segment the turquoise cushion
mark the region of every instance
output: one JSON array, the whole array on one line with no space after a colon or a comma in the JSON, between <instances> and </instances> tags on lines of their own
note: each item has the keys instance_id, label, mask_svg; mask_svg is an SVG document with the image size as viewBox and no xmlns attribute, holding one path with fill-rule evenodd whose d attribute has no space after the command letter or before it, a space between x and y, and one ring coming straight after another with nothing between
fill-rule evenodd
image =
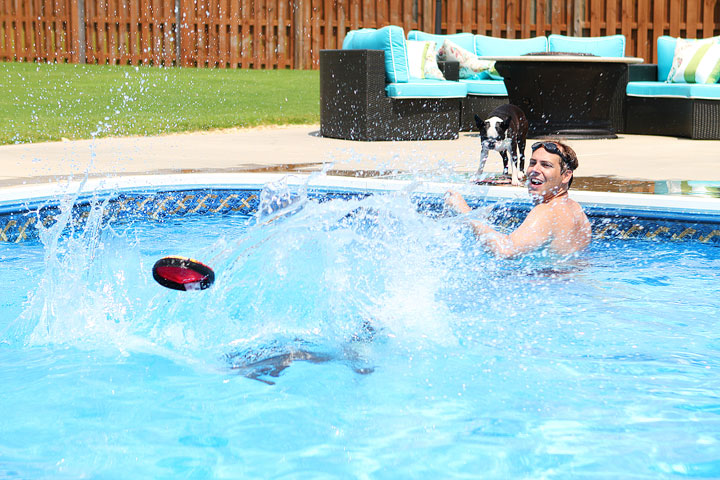
<instances>
[{"instance_id":1,"label":"turquoise cushion","mask_svg":"<svg viewBox=\"0 0 720 480\"><path fill-rule=\"evenodd\" d=\"M626 88L627 95L631 96L654 97L664 97L662 96L708 99L716 99L720 100L720 84L673 83L640 81L638 82L629 82Z\"/></svg>"},{"instance_id":2,"label":"turquoise cushion","mask_svg":"<svg viewBox=\"0 0 720 480\"><path fill-rule=\"evenodd\" d=\"M620 34L608 36L590 37L574 37L552 34L548 37L549 51L556 52L586 53L604 57L623 57L625 54L625 36Z\"/></svg>"},{"instance_id":3,"label":"turquoise cushion","mask_svg":"<svg viewBox=\"0 0 720 480\"><path fill-rule=\"evenodd\" d=\"M545 36L536 37L525 39L510 39L486 36L482 35L474 35L475 47L475 53L479 56L516 56L523 55L528 53L543 52L547 51L548 44Z\"/></svg>"},{"instance_id":4,"label":"turquoise cushion","mask_svg":"<svg viewBox=\"0 0 720 480\"><path fill-rule=\"evenodd\" d=\"M343 49L358 49L381 50L385 51L385 64L386 78L388 82L407 82L409 79L409 69L407 61L406 44L403 27L393 26L388 26L380 29L362 29L349 32L346 36L343 42Z\"/></svg>"},{"instance_id":5,"label":"turquoise cushion","mask_svg":"<svg viewBox=\"0 0 720 480\"><path fill-rule=\"evenodd\" d=\"M658 63L657 61L658 69L658 80L664 82L667 78L671 69L677 40L678 39L670 36L660 36L657 40Z\"/></svg>"},{"instance_id":6,"label":"turquoise cushion","mask_svg":"<svg viewBox=\"0 0 720 480\"><path fill-rule=\"evenodd\" d=\"M408 40L430 41L434 41L436 52L442 45L445 39L447 39L459 46L473 53L475 52L474 35L470 33L460 33L443 35L431 34L415 30L413 30L408 33Z\"/></svg>"},{"instance_id":7,"label":"turquoise cushion","mask_svg":"<svg viewBox=\"0 0 720 480\"><path fill-rule=\"evenodd\" d=\"M507 91L504 82L501 80L496 80L484 79L482 80L461 80L459 81L467 86L468 95L489 96L507 96Z\"/></svg>"},{"instance_id":8,"label":"turquoise cushion","mask_svg":"<svg viewBox=\"0 0 720 480\"><path fill-rule=\"evenodd\" d=\"M467 96L467 88L463 83L431 79L417 79L413 78L410 82L404 83L391 83L386 86L386 92L389 97L414 98L424 98L428 97L443 98L459 98Z\"/></svg>"}]
</instances>

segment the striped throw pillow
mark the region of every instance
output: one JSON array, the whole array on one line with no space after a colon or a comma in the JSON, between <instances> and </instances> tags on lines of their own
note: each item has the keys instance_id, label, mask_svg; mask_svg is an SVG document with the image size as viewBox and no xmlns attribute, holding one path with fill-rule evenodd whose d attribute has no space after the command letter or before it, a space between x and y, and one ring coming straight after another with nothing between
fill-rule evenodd
<instances>
[{"instance_id":1,"label":"striped throw pillow","mask_svg":"<svg viewBox=\"0 0 720 480\"><path fill-rule=\"evenodd\" d=\"M406 40L407 48L409 71L410 78L432 78L444 80L444 77L438 66L435 54L435 41L426 41Z\"/></svg>"},{"instance_id":2,"label":"striped throw pillow","mask_svg":"<svg viewBox=\"0 0 720 480\"><path fill-rule=\"evenodd\" d=\"M720 78L720 46L717 36L709 39L695 40L677 39L672 66L667 79L668 83L699 83L708 84L717 83Z\"/></svg>"}]
</instances>

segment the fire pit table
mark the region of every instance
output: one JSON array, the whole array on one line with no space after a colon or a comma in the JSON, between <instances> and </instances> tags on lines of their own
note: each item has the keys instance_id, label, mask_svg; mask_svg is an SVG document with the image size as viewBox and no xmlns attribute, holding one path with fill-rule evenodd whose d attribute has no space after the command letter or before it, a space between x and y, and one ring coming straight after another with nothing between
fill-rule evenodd
<instances>
[{"instance_id":1,"label":"fire pit table","mask_svg":"<svg viewBox=\"0 0 720 480\"><path fill-rule=\"evenodd\" d=\"M570 139L595 138L617 138L616 133L623 125L623 107L629 64L642 63L644 59L633 57L600 57L584 54L552 52L509 57L479 57L496 61L496 69L503 77L510 103L523 108L530 125L529 137L562 137Z\"/></svg>"}]
</instances>

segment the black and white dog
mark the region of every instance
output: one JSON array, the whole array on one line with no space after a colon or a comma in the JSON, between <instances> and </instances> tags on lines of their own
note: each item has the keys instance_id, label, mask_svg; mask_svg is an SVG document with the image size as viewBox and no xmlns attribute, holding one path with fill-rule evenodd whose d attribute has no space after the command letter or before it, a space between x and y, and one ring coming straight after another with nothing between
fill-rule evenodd
<instances>
[{"instance_id":1,"label":"black and white dog","mask_svg":"<svg viewBox=\"0 0 720 480\"><path fill-rule=\"evenodd\" d=\"M519 107L509 104L505 104L492 111L488 119L483 121L479 116L475 114L475 120L479 128L482 141L482 147L479 167L475 175L475 179L479 179L483 171L490 150L498 151L503 159L503 174L508 175L508 151L511 159L510 166L512 170L512 185L520 185L520 180L524 178L524 168L525 158L524 153L529 125L524 113Z\"/></svg>"}]
</instances>

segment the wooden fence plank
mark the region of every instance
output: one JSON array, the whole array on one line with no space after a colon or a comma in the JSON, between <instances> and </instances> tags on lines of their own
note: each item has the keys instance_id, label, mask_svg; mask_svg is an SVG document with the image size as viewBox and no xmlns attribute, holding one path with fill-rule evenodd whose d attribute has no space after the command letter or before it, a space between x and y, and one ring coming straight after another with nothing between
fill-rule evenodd
<instances>
[{"instance_id":1,"label":"wooden fence plank","mask_svg":"<svg viewBox=\"0 0 720 480\"><path fill-rule=\"evenodd\" d=\"M557 34L562 34L563 26L561 14L562 13L559 7L559 2L553 0L551 10L551 29L552 33Z\"/></svg>"},{"instance_id":2,"label":"wooden fence plank","mask_svg":"<svg viewBox=\"0 0 720 480\"><path fill-rule=\"evenodd\" d=\"M205 0L203 11L199 12L198 18L199 22L199 26L204 33L205 40L206 64L209 67L213 67L217 66L218 34L217 23L215 18L217 7L215 0ZM208 16L207 12L210 12Z\"/></svg>"},{"instance_id":3,"label":"wooden fence plank","mask_svg":"<svg viewBox=\"0 0 720 480\"><path fill-rule=\"evenodd\" d=\"M600 0L590 0L590 9L589 13L590 29L590 36L599 36L603 33L601 31L602 15L601 11L602 3Z\"/></svg>"},{"instance_id":4,"label":"wooden fence plank","mask_svg":"<svg viewBox=\"0 0 720 480\"><path fill-rule=\"evenodd\" d=\"M52 30L54 23L54 18L55 6L53 1L50 5L51 8L43 8L42 3L38 3L37 15L37 25L36 36L39 46L38 57L40 61L51 61L56 58L58 49L63 46L60 44L56 44Z\"/></svg>"},{"instance_id":5,"label":"wooden fence plank","mask_svg":"<svg viewBox=\"0 0 720 480\"><path fill-rule=\"evenodd\" d=\"M240 23L239 36L240 54L239 52L240 60L240 68L250 68L251 58L250 50L252 37L250 33L249 19L251 18L252 13L250 4L250 0L240 0Z\"/></svg>"},{"instance_id":6,"label":"wooden fence plank","mask_svg":"<svg viewBox=\"0 0 720 480\"><path fill-rule=\"evenodd\" d=\"M142 6L139 12L139 17L141 36L139 44L141 51L142 63L146 65L150 64L152 57L152 51L153 47L152 40L152 33L150 21L150 13L152 9L152 0L142 0Z\"/></svg>"},{"instance_id":7,"label":"wooden fence plank","mask_svg":"<svg viewBox=\"0 0 720 480\"><path fill-rule=\"evenodd\" d=\"M685 38L697 38L698 16L698 9L697 0L687 0Z\"/></svg>"},{"instance_id":8,"label":"wooden fence plank","mask_svg":"<svg viewBox=\"0 0 720 480\"><path fill-rule=\"evenodd\" d=\"M128 16L129 28L128 48L129 62L134 65L138 64L141 60L142 57L138 42L139 30L139 14L140 2L128 2Z\"/></svg>"},{"instance_id":9,"label":"wooden fence plank","mask_svg":"<svg viewBox=\"0 0 720 480\"><path fill-rule=\"evenodd\" d=\"M199 20L200 20L199 25L205 33L205 40L206 62L208 67L217 67L217 61L218 35L217 27L216 16L217 5L215 0L205 0L204 7L205 16L200 11Z\"/></svg>"},{"instance_id":10,"label":"wooden fence plank","mask_svg":"<svg viewBox=\"0 0 720 480\"><path fill-rule=\"evenodd\" d=\"M224 5L226 13L226 24L225 24L227 43L226 47L225 60L227 67L232 68L237 68L238 53L237 49L238 43L238 35L237 28L239 19L238 14L238 2L235 0L227 0Z\"/></svg>"},{"instance_id":11,"label":"wooden fence plank","mask_svg":"<svg viewBox=\"0 0 720 480\"><path fill-rule=\"evenodd\" d=\"M52 20L52 14L46 11L43 7L42 2L37 0L35 11L34 30L36 47L35 52L36 61L50 61L54 55L53 51L55 46L50 43L54 41L50 31Z\"/></svg>"},{"instance_id":12,"label":"wooden fence plank","mask_svg":"<svg viewBox=\"0 0 720 480\"><path fill-rule=\"evenodd\" d=\"M322 46L329 46L333 44L333 37L337 20L333 14L336 9L333 4L333 0L324 0L322 8L321 25L323 36ZM335 47L327 47L331 49Z\"/></svg>"},{"instance_id":13,"label":"wooden fence plank","mask_svg":"<svg viewBox=\"0 0 720 480\"><path fill-rule=\"evenodd\" d=\"M0 0L0 60L10 60L14 55L9 33L12 27L9 13L7 0Z\"/></svg>"},{"instance_id":14,"label":"wooden fence plank","mask_svg":"<svg viewBox=\"0 0 720 480\"><path fill-rule=\"evenodd\" d=\"M537 0L536 7L536 12L535 21L536 27L535 36L542 36L546 35L547 31L546 24L546 19L547 5L546 0Z\"/></svg>"},{"instance_id":15,"label":"wooden fence plank","mask_svg":"<svg viewBox=\"0 0 720 480\"><path fill-rule=\"evenodd\" d=\"M487 31L488 23L488 14L487 10L488 6L488 0L478 0L476 6L476 20L475 33L483 35L486 35Z\"/></svg>"},{"instance_id":16,"label":"wooden fence plank","mask_svg":"<svg viewBox=\"0 0 720 480\"><path fill-rule=\"evenodd\" d=\"M110 63L114 63L114 60L117 59L118 50L117 39L118 22L117 13L117 0L107 0L108 8L108 14L105 22L105 28L108 33L109 43L106 62Z\"/></svg>"},{"instance_id":17,"label":"wooden fence plank","mask_svg":"<svg viewBox=\"0 0 720 480\"><path fill-rule=\"evenodd\" d=\"M392 25L400 25L402 22L402 0L390 0L386 3L388 4L386 16L385 17L387 24Z\"/></svg>"},{"instance_id":18,"label":"wooden fence plank","mask_svg":"<svg viewBox=\"0 0 720 480\"><path fill-rule=\"evenodd\" d=\"M358 29L360 25L361 13L361 5L360 0L350 0L350 16L349 29L351 30ZM339 34L339 40L345 37L345 31L341 37Z\"/></svg>"},{"instance_id":19,"label":"wooden fence plank","mask_svg":"<svg viewBox=\"0 0 720 480\"><path fill-rule=\"evenodd\" d=\"M361 0L360 7L360 12L361 16L359 20L358 29L361 26L365 26L369 25L373 21L370 17L370 9L368 5L370 2L370 0ZM425 0L426 2L431 0Z\"/></svg>"},{"instance_id":20,"label":"wooden fence plank","mask_svg":"<svg viewBox=\"0 0 720 480\"><path fill-rule=\"evenodd\" d=\"M15 26L15 40L16 58L21 61L24 60L24 40L23 42L24 34L24 19L22 15L22 9L18 8L18 4L19 0L14 0Z\"/></svg>"},{"instance_id":21,"label":"wooden fence plank","mask_svg":"<svg viewBox=\"0 0 720 480\"><path fill-rule=\"evenodd\" d=\"M491 14L490 18L491 28L491 32L492 36L499 37L501 36L502 26L502 17L500 11L501 0L491 0Z\"/></svg>"},{"instance_id":22,"label":"wooden fence plank","mask_svg":"<svg viewBox=\"0 0 720 480\"><path fill-rule=\"evenodd\" d=\"M163 3L162 19L163 33L163 65L168 66L173 66L175 55L175 37L173 29L173 25L175 21L174 9L175 1L173 0L165 0Z\"/></svg>"},{"instance_id":23,"label":"wooden fence plank","mask_svg":"<svg viewBox=\"0 0 720 480\"><path fill-rule=\"evenodd\" d=\"M703 2L701 19L702 17L702 37L707 38L713 36L713 24L714 20L715 6L718 0L704 0Z\"/></svg>"},{"instance_id":24,"label":"wooden fence plank","mask_svg":"<svg viewBox=\"0 0 720 480\"><path fill-rule=\"evenodd\" d=\"M260 37L261 33L256 22L249 22L251 23L250 27L252 32L252 41L251 45L252 55L252 62L253 68L257 69L261 68L260 65L260 51L259 47L260 43ZM258 0L253 2L253 11L251 15L251 19L256 19L259 13L259 9ZM304 0L298 0L298 3L302 4Z\"/></svg>"},{"instance_id":25,"label":"wooden fence plank","mask_svg":"<svg viewBox=\"0 0 720 480\"><path fill-rule=\"evenodd\" d=\"M652 55L652 59L647 59L653 63L657 63L658 58L656 46L658 37L664 35L666 25L665 4L665 0L652 0L652 4L653 8L651 45Z\"/></svg>"},{"instance_id":26,"label":"wooden fence plank","mask_svg":"<svg viewBox=\"0 0 720 480\"><path fill-rule=\"evenodd\" d=\"M622 0L621 13L621 33L625 36L626 40L632 40L633 36L632 28L634 15L634 6L638 0Z\"/></svg>"},{"instance_id":27,"label":"wooden fence plank","mask_svg":"<svg viewBox=\"0 0 720 480\"><path fill-rule=\"evenodd\" d=\"M268 14L269 46L268 51L266 68L270 69L273 68L277 68L278 44L278 33L280 22L278 15L279 10L278 5L282 0L269 0L270 7ZM324 44L323 40L320 44ZM320 27L323 27L322 22Z\"/></svg>"},{"instance_id":28,"label":"wooden fence plank","mask_svg":"<svg viewBox=\"0 0 720 480\"><path fill-rule=\"evenodd\" d=\"M320 0L312 0L311 9L311 31L310 36L311 44L310 59L311 65L319 65L319 52L322 38L320 34Z\"/></svg>"},{"instance_id":29,"label":"wooden fence plank","mask_svg":"<svg viewBox=\"0 0 720 480\"><path fill-rule=\"evenodd\" d=\"M27 61L32 61L32 32L31 23L32 13L30 9L30 2L21 2L24 4L23 7L23 45L24 43L23 54L24 52L23 58Z\"/></svg>"},{"instance_id":30,"label":"wooden fence plank","mask_svg":"<svg viewBox=\"0 0 720 480\"><path fill-rule=\"evenodd\" d=\"M97 34L98 42L96 56L98 63L103 63L107 62L110 50L110 46L107 27L106 23L109 16L107 5L107 2L100 1L96 1L97 9L97 16L95 19L95 27Z\"/></svg>"},{"instance_id":31,"label":"wooden fence plank","mask_svg":"<svg viewBox=\"0 0 720 480\"><path fill-rule=\"evenodd\" d=\"M681 35L681 26L682 2L678 0L670 0L669 19L669 33L671 36L680 37Z\"/></svg>"},{"instance_id":32,"label":"wooden fence plank","mask_svg":"<svg viewBox=\"0 0 720 480\"><path fill-rule=\"evenodd\" d=\"M40 26L41 30L40 36L43 43L43 61L50 62L57 62L66 50L64 43L64 34L57 35L55 28L57 16L56 15L57 11L62 8L62 0L52 0L41 12L42 22Z\"/></svg>"},{"instance_id":33,"label":"wooden fence plank","mask_svg":"<svg viewBox=\"0 0 720 480\"><path fill-rule=\"evenodd\" d=\"M312 18L311 7L311 0L304 0L304 7L302 12L303 28L303 34L305 45L302 51L303 57L303 61L301 65L301 69L311 69L312 67L311 31L311 22Z\"/></svg>"},{"instance_id":34,"label":"wooden fence plank","mask_svg":"<svg viewBox=\"0 0 720 480\"><path fill-rule=\"evenodd\" d=\"M323 47L327 49L337 49L341 48L341 39L344 38L347 31L347 15L349 11L349 2L346 0L335 0L335 9L328 12L328 15L332 16L334 21L334 30L330 30L330 36L329 34L330 41Z\"/></svg>"},{"instance_id":35,"label":"wooden fence plank","mask_svg":"<svg viewBox=\"0 0 720 480\"><path fill-rule=\"evenodd\" d=\"M519 29L518 33L520 38L529 38L531 35L531 29L530 7L527 0L518 0L519 7L518 8L518 21Z\"/></svg>"},{"instance_id":36,"label":"wooden fence plank","mask_svg":"<svg viewBox=\"0 0 720 480\"><path fill-rule=\"evenodd\" d=\"M209 19L213 24L213 28L216 38L214 56L214 64L219 68L223 69L227 67L229 55L229 42L228 38L229 32L229 13L227 0L216 0L212 3L217 15L213 18Z\"/></svg>"},{"instance_id":37,"label":"wooden fence plank","mask_svg":"<svg viewBox=\"0 0 720 480\"><path fill-rule=\"evenodd\" d=\"M177 61L178 65L184 67L190 66L190 51L192 32L189 18L190 10L189 12L188 0L180 0L180 42L179 53L180 57Z\"/></svg>"},{"instance_id":38,"label":"wooden fence plank","mask_svg":"<svg viewBox=\"0 0 720 480\"><path fill-rule=\"evenodd\" d=\"M118 0L118 15L117 19L118 27L118 44L117 61L121 64L129 64L129 47L128 43L130 26L129 25L129 12L127 8L127 0Z\"/></svg>"},{"instance_id":39,"label":"wooden fence plank","mask_svg":"<svg viewBox=\"0 0 720 480\"><path fill-rule=\"evenodd\" d=\"M617 32L618 16L618 2L622 0L607 0L606 6L605 21L605 29L602 33L605 35L613 35Z\"/></svg>"},{"instance_id":40,"label":"wooden fence plank","mask_svg":"<svg viewBox=\"0 0 720 480\"><path fill-rule=\"evenodd\" d=\"M280 0L278 3L278 68L286 68L292 65L289 59L289 36L287 35L288 21L288 2L285 0Z\"/></svg>"},{"instance_id":41,"label":"wooden fence plank","mask_svg":"<svg viewBox=\"0 0 720 480\"><path fill-rule=\"evenodd\" d=\"M445 24L445 29L448 34L456 33L462 29L461 25L458 18L458 1L451 1L449 2L444 2L446 6L446 15L444 16Z\"/></svg>"},{"instance_id":42,"label":"wooden fence plank","mask_svg":"<svg viewBox=\"0 0 720 480\"><path fill-rule=\"evenodd\" d=\"M19 57L22 61L27 61L28 47L28 42L26 36L28 31L26 9L25 5L21 1L18 9L18 1L16 0L16 7L18 14L18 31L18 37L17 41Z\"/></svg>"},{"instance_id":43,"label":"wooden fence plank","mask_svg":"<svg viewBox=\"0 0 720 480\"><path fill-rule=\"evenodd\" d=\"M7 0L11 2L13 19L12 26L13 24L13 42L15 54L15 58L19 60L22 58L22 41L21 37L22 33L22 21L20 17L21 12L18 8L18 0Z\"/></svg>"},{"instance_id":44,"label":"wooden fence plank","mask_svg":"<svg viewBox=\"0 0 720 480\"><path fill-rule=\"evenodd\" d=\"M31 14L32 15L28 22L30 27L31 48L33 60L38 61L42 58L45 50L44 45L44 40L41 36L42 32L42 21L39 16L41 9L40 0L26 0Z\"/></svg>"},{"instance_id":45,"label":"wooden fence plank","mask_svg":"<svg viewBox=\"0 0 720 480\"><path fill-rule=\"evenodd\" d=\"M96 41L94 35L95 31L92 24L93 10L93 5L91 0L84 0L85 24L85 63L94 63Z\"/></svg>"},{"instance_id":46,"label":"wooden fence plank","mask_svg":"<svg viewBox=\"0 0 720 480\"><path fill-rule=\"evenodd\" d=\"M517 18L517 9L516 0L507 0L505 4L505 38L515 38L516 36L515 28L518 23Z\"/></svg>"},{"instance_id":47,"label":"wooden fence plank","mask_svg":"<svg viewBox=\"0 0 720 480\"><path fill-rule=\"evenodd\" d=\"M180 26L176 18L175 0L84 0L84 10L78 7L78 0L0 0L0 60L79 62L79 39L84 37L85 61L94 63L205 66L240 68L318 68L319 50L340 47L348 29L381 27L390 24L401 25L406 32L414 29L435 32L434 0L260 0L179 0ZM450 33L467 31L500 37L521 38L552 33L596 36L623 33L627 40L626 55L639 55L651 63L657 60L656 43L659 36L709 37L720 34L717 0L446 0L443 4L444 32ZM84 11L82 22L78 17Z\"/></svg>"},{"instance_id":48,"label":"wooden fence plank","mask_svg":"<svg viewBox=\"0 0 720 480\"><path fill-rule=\"evenodd\" d=\"M463 31L472 31L473 13L473 4L472 0L462 0L461 7L461 23Z\"/></svg>"},{"instance_id":49,"label":"wooden fence plank","mask_svg":"<svg viewBox=\"0 0 720 480\"><path fill-rule=\"evenodd\" d=\"M649 0L638 0L637 21L637 31L636 46L634 55L645 59L646 62L651 62L651 55L649 35L650 23ZM626 44L626 55L628 48Z\"/></svg>"},{"instance_id":50,"label":"wooden fence plank","mask_svg":"<svg viewBox=\"0 0 720 480\"><path fill-rule=\"evenodd\" d=\"M217 66L222 69L227 67L230 54L230 44L229 37L230 33L229 28L230 18L229 6L227 0L220 0L218 2L216 23L217 21L218 51L216 52Z\"/></svg>"}]
</instances>

